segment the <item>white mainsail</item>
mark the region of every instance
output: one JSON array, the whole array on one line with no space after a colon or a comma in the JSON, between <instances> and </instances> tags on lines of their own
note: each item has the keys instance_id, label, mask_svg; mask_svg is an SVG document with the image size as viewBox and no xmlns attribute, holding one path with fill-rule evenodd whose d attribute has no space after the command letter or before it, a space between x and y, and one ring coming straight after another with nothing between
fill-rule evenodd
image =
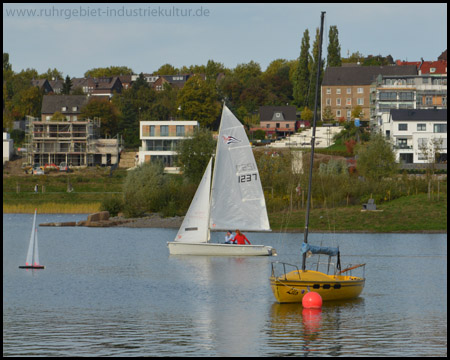
<instances>
[{"instance_id":1,"label":"white mainsail","mask_svg":"<svg viewBox=\"0 0 450 360\"><path fill-rule=\"evenodd\" d=\"M35 209L35 213L34 215L32 228L29 245L28 248L26 260L26 265L33 265L33 261L34 259L33 254L35 250L36 247L37 249L37 244L35 245L36 228L35 226L36 222L36 219L37 209Z\"/></svg>"},{"instance_id":2,"label":"white mainsail","mask_svg":"<svg viewBox=\"0 0 450 360\"><path fill-rule=\"evenodd\" d=\"M209 211L210 199L211 177L212 158L211 158L189 208L180 228L176 236L175 241L192 243L207 242L209 238Z\"/></svg>"},{"instance_id":3,"label":"white mainsail","mask_svg":"<svg viewBox=\"0 0 450 360\"><path fill-rule=\"evenodd\" d=\"M222 115L217 146L212 188L211 203L210 228L214 230L231 230L238 229L248 231L270 231L270 226L268 218L264 195L261 184L258 170L251 146L243 126L230 110L224 104Z\"/></svg>"}]
</instances>

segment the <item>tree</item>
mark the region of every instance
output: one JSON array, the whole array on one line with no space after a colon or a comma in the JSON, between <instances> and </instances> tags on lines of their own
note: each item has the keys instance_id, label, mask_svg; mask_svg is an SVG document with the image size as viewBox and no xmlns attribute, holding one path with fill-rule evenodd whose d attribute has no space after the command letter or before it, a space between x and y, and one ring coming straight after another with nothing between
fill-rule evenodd
<instances>
[{"instance_id":1,"label":"tree","mask_svg":"<svg viewBox=\"0 0 450 360\"><path fill-rule=\"evenodd\" d=\"M312 122L314 116L313 111L309 109L306 105L301 113L301 119L304 121Z\"/></svg>"},{"instance_id":2,"label":"tree","mask_svg":"<svg viewBox=\"0 0 450 360\"><path fill-rule=\"evenodd\" d=\"M215 150L216 144L215 140L213 139L211 131L204 129L198 129L192 138L186 139L180 142L177 151L177 160L178 164L183 170L185 176L193 183L199 183L203 175L205 169L211 157Z\"/></svg>"},{"instance_id":3,"label":"tree","mask_svg":"<svg viewBox=\"0 0 450 360\"><path fill-rule=\"evenodd\" d=\"M309 61L310 56L309 53L309 33L308 29L306 29L303 36L301 44L301 50L299 58L298 63L297 71L294 78L293 93L294 102L298 107L302 107L307 105L308 99L308 91L310 82Z\"/></svg>"},{"instance_id":4,"label":"tree","mask_svg":"<svg viewBox=\"0 0 450 360\"><path fill-rule=\"evenodd\" d=\"M179 70L170 64L167 63L167 64L162 65L156 72L157 75L175 75L179 73Z\"/></svg>"},{"instance_id":5,"label":"tree","mask_svg":"<svg viewBox=\"0 0 450 360\"><path fill-rule=\"evenodd\" d=\"M9 54L7 53L3 53L3 68L4 72L6 70L12 70L12 67L10 63L9 62Z\"/></svg>"},{"instance_id":6,"label":"tree","mask_svg":"<svg viewBox=\"0 0 450 360\"><path fill-rule=\"evenodd\" d=\"M221 108L220 104L217 100L217 94L214 88L199 76L195 75L190 77L182 89L178 92L177 106L182 117L187 120L197 120L202 127L211 126L214 121L216 120L220 113Z\"/></svg>"},{"instance_id":7,"label":"tree","mask_svg":"<svg viewBox=\"0 0 450 360\"><path fill-rule=\"evenodd\" d=\"M83 118L88 118L92 119L96 117L100 118L101 122L101 128L100 126L101 136L103 137L107 136L111 137L116 135L118 131L118 127L119 115L116 106L107 99L93 97L81 110L80 116Z\"/></svg>"},{"instance_id":8,"label":"tree","mask_svg":"<svg viewBox=\"0 0 450 360\"><path fill-rule=\"evenodd\" d=\"M69 76L67 74L65 81L63 85L62 92L62 94L69 95L72 87L72 82Z\"/></svg>"},{"instance_id":9,"label":"tree","mask_svg":"<svg viewBox=\"0 0 450 360\"><path fill-rule=\"evenodd\" d=\"M356 146L357 164L357 169L360 174L369 180L380 181L381 179L395 175L399 166L395 161L395 153L390 143L386 141L382 134L376 133L371 136L370 141Z\"/></svg>"},{"instance_id":10,"label":"tree","mask_svg":"<svg viewBox=\"0 0 450 360\"><path fill-rule=\"evenodd\" d=\"M336 25L332 26L330 26L329 35L329 42L327 50L327 67L337 66L341 66L342 65L341 56L341 48L339 43L338 34L338 30Z\"/></svg>"},{"instance_id":11,"label":"tree","mask_svg":"<svg viewBox=\"0 0 450 360\"><path fill-rule=\"evenodd\" d=\"M353 119L357 118L362 119L363 110L361 106L359 105L357 105L352 109L351 114L352 119Z\"/></svg>"},{"instance_id":12,"label":"tree","mask_svg":"<svg viewBox=\"0 0 450 360\"><path fill-rule=\"evenodd\" d=\"M322 120L331 122L335 120L332 110L331 106L326 106L324 109L322 116Z\"/></svg>"},{"instance_id":13,"label":"tree","mask_svg":"<svg viewBox=\"0 0 450 360\"><path fill-rule=\"evenodd\" d=\"M131 75L134 73L133 70L125 66L109 66L111 67L99 68L94 68L89 70L85 72L84 77L88 78L89 77L99 78L100 77L106 77L124 75Z\"/></svg>"},{"instance_id":14,"label":"tree","mask_svg":"<svg viewBox=\"0 0 450 360\"><path fill-rule=\"evenodd\" d=\"M312 60L309 65L310 67L310 83L309 90L308 103L310 107L314 107L315 105L316 77L317 79L317 66L319 62L319 57L320 35L320 31L318 27L316 30L316 35L312 51ZM323 69L324 59L320 59L321 63L319 83L319 88L322 81L324 72ZM318 98L318 108L320 108L320 95Z\"/></svg>"},{"instance_id":15,"label":"tree","mask_svg":"<svg viewBox=\"0 0 450 360\"><path fill-rule=\"evenodd\" d=\"M46 79L50 81L53 80L62 80L63 78L62 72L58 71L55 67L54 69L49 68L46 73L44 73L40 74L38 78L41 79Z\"/></svg>"}]
</instances>

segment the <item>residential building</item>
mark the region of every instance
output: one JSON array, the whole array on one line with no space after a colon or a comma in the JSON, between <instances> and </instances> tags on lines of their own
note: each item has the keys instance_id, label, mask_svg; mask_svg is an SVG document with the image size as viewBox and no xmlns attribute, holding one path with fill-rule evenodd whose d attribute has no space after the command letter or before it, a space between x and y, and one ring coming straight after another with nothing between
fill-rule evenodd
<instances>
[{"instance_id":1,"label":"residential building","mask_svg":"<svg viewBox=\"0 0 450 360\"><path fill-rule=\"evenodd\" d=\"M81 119L81 110L88 102L88 96L82 95L48 95L43 97L41 113L41 118L27 117L26 126L26 145L28 161L31 164L45 165L47 163L58 163L65 162L71 166L106 165L113 165L118 162L119 152L119 144L118 139L99 139L100 119ZM53 115L58 112L64 116L53 120Z\"/></svg>"},{"instance_id":2,"label":"residential building","mask_svg":"<svg viewBox=\"0 0 450 360\"><path fill-rule=\"evenodd\" d=\"M142 146L139 148L138 161L139 165L145 162L158 161L162 161L165 167L174 167L175 163L176 149L179 142L184 140L187 137L193 136L195 130L200 124L196 121L140 121L140 138L142 142Z\"/></svg>"},{"instance_id":3,"label":"residential building","mask_svg":"<svg viewBox=\"0 0 450 360\"><path fill-rule=\"evenodd\" d=\"M404 76L395 76L391 75L385 76L379 76L376 82L376 98L375 107L377 122L378 126L387 119L381 119L388 117L391 109L432 109L436 108L443 109L447 108L447 75L436 75L426 74L428 75Z\"/></svg>"},{"instance_id":4,"label":"residential building","mask_svg":"<svg viewBox=\"0 0 450 360\"><path fill-rule=\"evenodd\" d=\"M59 80L61 79L56 80L52 79L53 80L49 80L49 83L52 88L53 92L53 93L57 94L61 94L63 89L64 81L65 80Z\"/></svg>"},{"instance_id":5,"label":"residential building","mask_svg":"<svg viewBox=\"0 0 450 360\"><path fill-rule=\"evenodd\" d=\"M429 160L424 149L432 150L434 144L438 144L440 156L438 162L447 162L447 109L391 109L387 120L382 123L381 130L384 135L391 141L396 151L396 157L397 161L403 164L410 164L427 163Z\"/></svg>"},{"instance_id":6,"label":"residential building","mask_svg":"<svg viewBox=\"0 0 450 360\"><path fill-rule=\"evenodd\" d=\"M113 77L87 78L72 78L72 90L79 88L87 95L91 96L107 96L110 98L113 96L114 92L120 93L123 87L119 77L117 76L111 76Z\"/></svg>"},{"instance_id":7,"label":"residential building","mask_svg":"<svg viewBox=\"0 0 450 360\"><path fill-rule=\"evenodd\" d=\"M47 94L53 92L53 88L52 87L47 79L32 79L31 82L32 86L35 86L39 88L39 90L43 91L44 94Z\"/></svg>"},{"instance_id":8,"label":"residential building","mask_svg":"<svg viewBox=\"0 0 450 360\"><path fill-rule=\"evenodd\" d=\"M253 132L257 130L261 130L265 131L268 137L283 137L296 132L299 126L299 122L296 116L296 106L262 106L259 108L260 122L260 127L251 127L250 131Z\"/></svg>"},{"instance_id":9,"label":"residential building","mask_svg":"<svg viewBox=\"0 0 450 360\"><path fill-rule=\"evenodd\" d=\"M362 108L362 113L361 120L375 120L375 100L376 88L374 85L379 76L390 75L417 75L416 65L402 66L389 65L391 66L359 66L337 67L330 67L325 70L324 76L321 87L321 114L323 114L325 107L329 106L333 115L336 120L343 119L350 120L353 108L358 105Z\"/></svg>"}]
</instances>

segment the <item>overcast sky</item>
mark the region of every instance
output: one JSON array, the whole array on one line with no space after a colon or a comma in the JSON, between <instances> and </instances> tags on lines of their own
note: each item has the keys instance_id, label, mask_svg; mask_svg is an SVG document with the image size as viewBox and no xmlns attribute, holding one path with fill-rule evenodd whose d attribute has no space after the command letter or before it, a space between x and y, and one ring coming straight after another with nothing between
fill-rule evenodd
<instances>
[{"instance_id":1,"label":"overcast sky","mask_svg":"<svg viewBox=\"0 0 450 360\"><path fill-rule=\"evenodd\" d=\"M447 47L447 3L350 4L189 4L185 3L177 4L48 4L3 4L3 52L9 53L13 70L17 72L27 68L35 68L39 73L46 72L48 68L57 68L64 76L81 77L87 70L98 67L127 66L137 73L150 73L156 71L161 65L169 63L176 67L195 65L205 65L209 59L222 63L229 68L233 68L238 64L254 61L260 64L263 72L272 60L281 58L291 60L299 57L301 41L305 29L309 29L312 45L316 28L320 26L320 11L326 11L323 54L326 59L329 26L337 25L342 56L358 51L365 55L391 55L395 59L412 61L435 60Z\"/></svg>"}]
</instances>

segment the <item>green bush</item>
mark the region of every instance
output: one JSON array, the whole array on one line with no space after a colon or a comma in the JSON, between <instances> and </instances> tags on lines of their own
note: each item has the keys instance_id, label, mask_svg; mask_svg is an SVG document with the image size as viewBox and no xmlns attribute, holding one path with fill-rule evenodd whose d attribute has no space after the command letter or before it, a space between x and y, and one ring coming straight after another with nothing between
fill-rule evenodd
<instances>
[{"instance_id":1,"label":"green bush","mask_svg":"<svg viewBox=\"0 0 450 360\"><path fill-rule=\"evenodd\" d=\"M124 207L124 202L122 196L113 196L109 195L104 198L101 204L100 209L102 211L108 211L111 217L112 216L117 216L119 212L122 212Z\"/></svg>"}]
</instances>

